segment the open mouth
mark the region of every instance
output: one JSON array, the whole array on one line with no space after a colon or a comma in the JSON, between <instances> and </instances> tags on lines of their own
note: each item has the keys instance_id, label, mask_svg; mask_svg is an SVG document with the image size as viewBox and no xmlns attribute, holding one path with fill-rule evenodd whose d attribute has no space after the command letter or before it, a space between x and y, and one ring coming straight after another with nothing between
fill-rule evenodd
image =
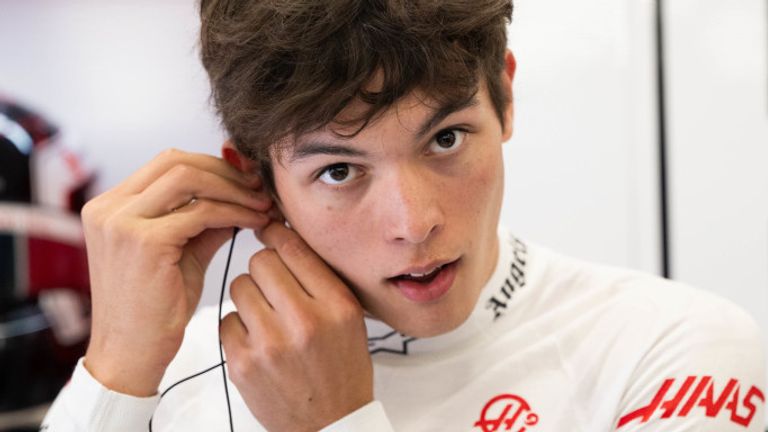
<instances>
[{"instance_id":1,"label":"open mouth","mask_svg":"<svg viewBox=\"0 0 768 432\"><path fill-rule=\"evenodd\" d=\"M435 278L445 265L441 265L436 267L430 271L426 273L413 273L405 274L397 276L393 279L407 280L422 283L428 283L435 279Z\"/></svg>"},{"instance_id":2,"label":"open mouth","mask_svg":"<svg viewBox=\"0 0 768 432\"><path fill-rule=\"evenodd\" d=\"M451 262L437 266L423 273L415 272L402 274L388 279L405 297L412 301L421 303L433 301L442 297L451 287L455 278L457 265L459 261L458 259Z\"/></svg>"}]
</instances>

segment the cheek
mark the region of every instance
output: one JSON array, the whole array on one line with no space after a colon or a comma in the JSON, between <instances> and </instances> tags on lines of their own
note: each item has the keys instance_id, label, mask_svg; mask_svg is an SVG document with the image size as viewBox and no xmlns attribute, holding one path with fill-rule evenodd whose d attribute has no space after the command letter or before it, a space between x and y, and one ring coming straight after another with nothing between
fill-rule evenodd
<instances>
[{"instance_id":1,"label":"cheek","mask_svg":"<svg viewBox=\"0 0 768 432\"><path fill-rule=\"evenodd\" d=\"M500 156L489 154L481 158L476 159L466 165L464 171L466 175L460 178L458 182L454 185L454 189L457 193L453 196L453 210L458 214L462 214L466 217L477 218L485 215L494 216L498 211L503 193L503 163Z\"/></svg>"},{"instance_id":2,"label":"cheek","mask_svg":"<svg viewBox=\"0 0 768 432\"><path fill-rule=\"evenodd\" d=\"M488 165L488 169L484 170L479 174L478 181L482 186L483 190L487 193L489 199L497 201L501 200L503 194L504 176L503 161L501 155L492 159Z\"/></svg>"},{"instance_id":3,"label":"cheek","mask_svg":"<svg viewBox=\"0 0 768 432\"><path fill-rule=\"evenodd\" d=\"M349 269L361 265L357 260L365 258L367 254L359 253L366 243L362 236L366 235L365 224L359 223L359 216L354 212L322 202L317 202L305 199L297 205L286 209L286 216L292 226L322 259L342 275L350 274Z\"/></svg>"},{"instance_id":4,"label":"cheek","mask_svg":"<svg viewBox=\"0 0 768 432\"><path fill-rule=\"evenodd\" d=\"M311 199L305 198L302 200L293 200L293 205L286 205L284 208L284 214L294 230L300 234L308 244L314 248L318 253L322 253L328 250L328 246L332 244L329 240L338 234L339 218L336 211L333 207L320 202L315 202Z\"/></svg>"},{"instance_id":5,"label":"cheek","mask_svg":"<svg viewBox=\"0 0 768 432\"><path fill-rule=\"evenodd\" d=\"M301 185L294 182L283 172L276 172L276 185L281 201L282 212L292 227L322 259L342 275L349 274L351 268L365 264L355 260L365 259L367 255L358 251L366 246L366 225L358 222L364 217L355 208L339 203L329 202L328 197L312 191Z\"/></svg>"}]
</instances>

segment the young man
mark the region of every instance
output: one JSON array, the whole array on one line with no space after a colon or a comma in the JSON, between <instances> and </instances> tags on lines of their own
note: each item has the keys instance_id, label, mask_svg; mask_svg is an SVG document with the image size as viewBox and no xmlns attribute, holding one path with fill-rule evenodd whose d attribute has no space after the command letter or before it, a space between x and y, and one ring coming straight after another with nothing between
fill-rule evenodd
<instances>
[{"instance_id":1,"label":"young man","mask_svg":"<svg viewBox=\"0 0 768 432\"><path fill-rule=\"evenodd\" d=\"M183 378L218 364L218 333L226 353L234 429L281 431L683 431L760 431L764 416L764 362L759 333L753 321L732 304L689 287L634 272L586 264L524 242L498 228L503 182L501 144L513 135L512 86L516 64L506 45L505 30L513 10L509 0L451 1L209 1L202 1L202 59L212 81L214 98L231 140L222 149L223 159L169 150L114 189L89 203L84 213L93 293L93 331L89 349L42 425L49 430L145 430L152 416L154 430L224 430L229 423L221 375L210 372L179 385L159 403L158 393ZM200 296L205 268L216 250L231 236L233 227L252 229L267 248L252 255L248 273L236 277L230 286L233 308L218 329L217 310L206 310L191 319Z\"/></svg>"}]
</instances>

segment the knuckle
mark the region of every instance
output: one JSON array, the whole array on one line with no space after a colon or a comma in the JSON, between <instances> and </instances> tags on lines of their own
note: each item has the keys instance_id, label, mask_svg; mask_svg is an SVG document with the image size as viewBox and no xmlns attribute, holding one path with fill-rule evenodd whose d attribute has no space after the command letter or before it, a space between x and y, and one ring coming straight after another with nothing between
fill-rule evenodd
<instances>
[{"instance_id":1,"label":"knuckle","mask_svg":"<svg viewBox=\"0 0 768 432\"><path fill-rule=\"evenodd\" d=\"M183 181L189 178L194 175L194 170L191 166L184 164L177 164L168 170L168 174L172 180L179 182Z\"/></svg>"},{"instance_id":2,"label":"knuckle","mask_svg":"<svg viewBox=\"0 0 768 432\"><path fill-rule=\"evenodd\" d=\"M250 366L246 356L244 356L240 350L231 350L227 354L227 362L229 369L231 379L236 382L245 382L250 374Z\"/></svg>"},{"instance_id":3,"label":"knuckle","mask_svg":"<svg viewBox=\"0 0 768 432\"><path fill-rule=\"evenodd\" d=\"M275 261L274 260L278 258L276 253L270 249L262 249L251 256L249 263L249 268L252 273L261 268L265 266L268 266Z\"/></svg>"},{"instance_id":4,"label":"knuckle","mask_svg":"<svg viewBox=\"0 0 768 432\"><path fill-rule=\"evenodd\" d=\"M95 218L98 214L98 206L97 199L99 198L95 198L88 201L84 205L81 210L81 216L83 220L91 220Z\"/></svg>"},{"instance_id":5,"label":"knuckle","mask_svg":"<svg viewBox=\"0 0 768 432\"><path fill-rule=\"evenodd\" d=\"M273 341L263 341L256 348L251 351L250 361L254 364L261 364L263 363L271 365L281 364L284 354L284 350L281 345Z\"/></svg>"},{"instance_id":6,"label":"knuckle","mask_svg":"<svg viewBox=\"0 0 768 432\"><path fill-rule=\"evenodd\" d=\"M320 333L320 327L315 321L306 321L297 328L293 335L292 342L295 347L300 350L305 350L313 344L317 340Z\"/></svg>"},{"instance_id":7,"label":"knuckle","mask_svg":"<svg viewBox=\"0 0 768 432\"><path fill-rule=\"evenodd\" d=\"M96 227L102 226L104 222L103 210L98 197L86 202L86 203L81 210L81 219L85 228Z\"/></svg>"},{"instance_id":8,"label":"knuckle","mask_svg":"<svg viewBox=\"0 0 768 432\"><path fill-rule=\"evenodd\" d=\"M333 314L335 321L341 325L347 325L364 321L364 312L362 308L356 300L352 298L342 298L335 301L335 307Z\"/></svg>"},{"instance_id":9,"label":"knuckle","mask_svg":"<svg viewBox=\"0 0 768 432\"><path fill-rule=\"evenodd\" d=\"M81 210L81 218L85 235L87 239L101 238L124 241L129 240L134 236L140 236L146 232L139 227L138 220L124 210L131 202L132 197L113 197L106 192L87 202Z\"/></svg>"},{"instance_id":10,"label":"knuckle","mask_svg":"<svg viewBox=\"0 0 768 432\"><path fill-rule=\"evenodd\" d=\"M296 258L302 258L308 256L310 253L310 249L299 237L295 236L291 236L283 241L278 247L281 254L291 257Z\"/></svg>"},{"instance_id":11,"label":"knuckle","mask_svg":"<svg viewBox=\"0 0 768 432\"><path fill-rule=\"evenodd\" d=\"M228 312L222 319L222 329L227 329L234 325L236 320L237 320L237 315L236 317L237 312Z\"/></svg>"},{"instance_id":12,"label":"knuckle","mask_svg":"<svg viewBox=\"0 0 768 432\"><path fill-rule=\"evenodd\" d=\"M230 286L230 296L232 300L236 305L241 303L250 280L249 276L245 274L240 274L233 280Z\"/></svg>"},{"instance_id":13,"label":"knuckle","mask_svg":"<svg viewBox=\"0 0 768 432\"><path fill-rule=\"evenodd\" d=\"M222 319L220 331L221 342L227 354L227 362L228 366L233 373L239 377L244 376L247 364L244 358L242 351L239 346L232 331L233 327L238 325L238 318L236 312L230 312Z\"/></svg>"},{"instance_id":14,"label":"knuckle","mask_svg":"<svg viewBox=\"0 0 768 432\"><path fill-rule=\"evenodd\" d=\"M184 152L176 148L169 148L162 151L156 156L156 160L163 162L168 162L175 161L181 158Z\"/></svg>"}]
</instances>

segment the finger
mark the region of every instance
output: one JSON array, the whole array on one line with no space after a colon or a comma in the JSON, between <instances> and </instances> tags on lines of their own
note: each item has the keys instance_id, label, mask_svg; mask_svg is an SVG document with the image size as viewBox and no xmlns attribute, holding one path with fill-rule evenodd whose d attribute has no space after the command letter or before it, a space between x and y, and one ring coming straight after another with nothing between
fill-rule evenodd
<instances>
[{"instance_id":1,"label":"finger","mask_svg":"<svg viewBox=\"0 0 768 432\"><path fill-rule=\"evenodd\" d=\"M262 333L270 325L274 312L272 306L264 295L260 288L251 278L248 274L243 274L236 277L230 285L230 296L249 332Z\"/></svg>"},{"instance_id":2,"label":"finger","mask_svg":"<svg viewBox=\"0 0 768 432\"><path fill-rule=\"evenodd\" d=\"M237 312L229 312L222 320L219 329L220 336L222 345L226 353L228 358L234 357L236 353L241 351L247 347L248 332L246 327Z\"/></svg>"},{"instance_id":3,"label":"finger","mask_svg":"<svg viewBox=\"0 0 768 432\"><path fill-rule=\"evenodd\" d=\"M249 273L255 284L260 287L263 294L277 312L295 312L310 298L308 294L283 262L275 250L265 249L253 255L249 262Z\"/></svg>"},{"instance_id":4,"label":"finger","mask_svg":"<svg viewBox=\"0 0 768 432\"><path fill-rule=\"evenodd\" d=\"M169 239L178 246L184 246L189 240L210 229L232 228L236 227L252 229L257 232L262 230L270 221L265 214L238 205L204 199L199 199L175 212L159 218L148 220L147 225L157 234Z\"/></svg>"},{"instance_id":5,"label":"finger","mask_svg":"<svg viewBox=\"0 0 768 432\"><path fill-rule=\"evenodd\" d=\"M134 194L142 191L157 179L178 164L193 166L201 170L210 172L237 182L252 188L258 188L262 186L260 177L252 173L245 174L237 170L221 159L210 155L195 153L190 153L175 149L170 149L161 153L146 165L134 173L116 187L115 190L127 194Z\"/></svg>"},{"instance_id":6,"label":"finger","mask_svg":"<svg viewBox=\"0 0 768 432\"><path fill-rule=\"evenodd\" d=\"M244 273L237 276L230 285L230 295L233 301L236 306L241 306L252 314L256 314L264 312L269 312L273 311L273 307L264 295L262 291L249 274Z\"/></svg>"},{"instance_id":7,"label":"finger","mask_svg":"<svg viewBox=\"0 0 768 432\"><path fill-rule=\"evenodd\" d=\"M273 205L268 211L267 213L271 220L283 224L285 223L285 218L280 209L278 205Z\"/></svg>"},{"instance_id":8,"label":"finger","mask_svg":"<svg viewBox=\"0 0 768 432\"><path fill-rule=\"evenodd\" d=\"M209 229L203 232L189 241L188 245L185 250L181 260L180 265L184 266L185 260L192 259L194 265L198 266L202 272L205 272L216 253L226 241L231 239L233 235L233 228L220 228L218 229Z\"/></svg>"},{"instance_id":9,"label":"finger","mask_svg":"<svg viewBox=\"0 0 768 432\"><path fill-rule=\"evenodd\" d=\"M239 183L213 173L187 165L176 165L150 185L140 194L136 198L129 207L129 211L144 217L154 217L166 214L187 204L196 199L207 199L237 204L260 211L267 211L272 205L271 200L265 192L257 192Z\"/></svg>"},{"instance_id":10,"label":"finger","mask_svg":"<svg viewBox=\"0 0 768 432\"><path fill-rule=\"evenodd\" d=\"M306 243L294 230L288 228L282 224L273 222L257 233L258 237L264 245L276 251L287 268L307 293L316 298L331 295L343 295L353 297L348 289L330 268Z\"/></svg>"}]
</instances>

